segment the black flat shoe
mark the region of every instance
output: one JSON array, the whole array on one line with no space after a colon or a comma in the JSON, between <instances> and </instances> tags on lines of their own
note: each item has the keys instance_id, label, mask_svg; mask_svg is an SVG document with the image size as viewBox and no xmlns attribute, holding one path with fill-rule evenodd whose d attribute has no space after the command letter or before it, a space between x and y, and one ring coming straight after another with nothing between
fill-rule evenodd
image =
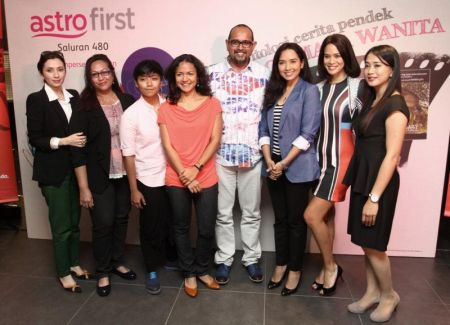
<instances>
[{"instance_id":1,"label":"black flat shoe","mask_svg":"<svg viewBox=\"0 0 450 325\"><path fill-rule=\"evenodd\" d=\"M324 287L323 286L319 293L322 296L329 296L333 295L336 290L337 284L338 279L342 277L343 270L338 264L337 267L337 274L336 279L332 287L328 288Z\"/></svg>"},{"instance_id":2,"label":"black flat shoe","mask_svg":"<svg viewBox=\"0 0 450 325\"><path fill-rule=\"evenodd\" d=\"M318 291L322 289L323 287L323 283L320 283L316 281L315 280L311 286L312 289L316 291Z\"/></svg>"},{"instance_id":3,"label":"black flat shoe","mask_svg":"<svg viewBox=\"0 0 450 325\"><path fill-rule=\"evenodd\" d=\"M117 270L118 269L114 269L113 268L112 273L117 275L122 278L128 280L135 280L137 277L136 273L132 270L131 269L127 272L124 273Z\"/></svg>"},{"instance_id":4,"label":"black flat shoe","mask_svg":"<svg viewBox=\"0 0 450 325\"><path fill-rule=\"evenodd\" d=\"M101 297L105 297L109 295L111 291L111 284L108 284L108 285L100 287L97 284L96 290L97 294Z\"/></svg>"}]
</instances>

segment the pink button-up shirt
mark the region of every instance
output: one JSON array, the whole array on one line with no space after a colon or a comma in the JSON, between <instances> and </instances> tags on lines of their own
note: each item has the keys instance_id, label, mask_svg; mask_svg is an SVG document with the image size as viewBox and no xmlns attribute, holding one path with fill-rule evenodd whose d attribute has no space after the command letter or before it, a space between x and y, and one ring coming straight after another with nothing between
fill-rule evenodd
<instances>
[{"instance_id":1,"label":"pink button-up shirt","mask_svg":"<svg viewBox=\"0 0 450 325\"><path fill-rule=\"evenodd\" d=\"M157 119L157 114L153 106L148 103L141 97L132 105L126 110L122 116L120 126L120 133L121 147L123 156L135 156L136 176L140 182L149 187L156 187L165 185L165 179L166 161L161 141ZM160 103L164 102L163 98L159 97Z\"/></svg>"}]
</instances>

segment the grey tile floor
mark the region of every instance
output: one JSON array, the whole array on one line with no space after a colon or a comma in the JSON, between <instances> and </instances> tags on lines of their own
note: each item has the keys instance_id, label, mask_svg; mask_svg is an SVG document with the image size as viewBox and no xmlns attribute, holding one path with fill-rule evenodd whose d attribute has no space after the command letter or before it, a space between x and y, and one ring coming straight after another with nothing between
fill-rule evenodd
<instances>
[{"instance_id":1,"label":"grey tile floor","mask_svg":"<svg viewBox=\"0 0 450 325\"><path fill-rule=\"evenodd\" d=\"M339 282L336 294L332 297L322 298L309 288L320 265L320 255L307 253L301 287L295 296L280 297L280 289L268 292L264 283L259 285L249 282L245 269L237 263L232 267L231 282L217 291L208 290L199 283L200 294L194 299L187 297L182 290L182 279L180 273L161 270L160 274L163 290L160 296L152 296L146 293L143 282L144 270L139 246L127 246L126 257L128 263L138 274L137 281L128 281L112 276L112 294L106 298L99 298L95 292L95 281L79 281L84 292L80 294L73 294L63 291L56 280L51 241L45 240L28 239L25 232L0 230L0 324L172 324L245 324L371 324L367 314L359 316L346 312L346 305L358 298L363 292L365 286L363 260L360 256L337 255L337 260L344 270L343 281ZM402 299L399 307L389 324L450 324L450 251L441 250L435 259L423 258L391 258L395 286ZM82 265L92 270L94 266L90 244L82 242L81 249ZM274 253L265 252L261 261L267 279L274 265Z\"/></svg>"}]
</instances>

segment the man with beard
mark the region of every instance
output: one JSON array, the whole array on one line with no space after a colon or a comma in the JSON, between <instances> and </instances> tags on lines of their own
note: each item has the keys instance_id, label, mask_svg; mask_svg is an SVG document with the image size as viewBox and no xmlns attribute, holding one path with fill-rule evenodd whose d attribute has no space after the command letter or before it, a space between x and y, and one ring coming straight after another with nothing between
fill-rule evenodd
<instances>
[{"instance_id":1,"label":"man with beard","mask_svg":"<svg viewBox=\"0 0 450 325\"><path fill-rule=\"evenodd\" d=\"M233 217L236 189L241 210L241 222L240 227L242 244L244 252L242 259L242 263L247 270L251 281L259 283L263 281L263 274L258 264L261 254L261 247L259 239L261 218L260 211L261 181L261 155L258 143L258 126L260 119L265 86L268 80L269 72L265 67L251 60L252 53L256 45L251 28L244 24L239 24L232 28L226 41L227 50L229 54L226 60L210 67L209 72L211 87L215 95L222 103L224 128L220 146L217 155L217 171L219 179L218 215L216 225L216 237L218 249L215 255L215 262L218 266L215 277L218 284L226 284L229 280L230 271L235 251L235 245Z\"/></svg>"}]
</instances>

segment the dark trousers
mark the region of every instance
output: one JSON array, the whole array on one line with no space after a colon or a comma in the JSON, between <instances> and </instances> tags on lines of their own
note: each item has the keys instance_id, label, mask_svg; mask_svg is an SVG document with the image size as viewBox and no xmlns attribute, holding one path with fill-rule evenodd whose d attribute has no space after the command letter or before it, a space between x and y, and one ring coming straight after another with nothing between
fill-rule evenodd
<instances>
[{"instance_id":1,"label":"dark trousers","mask_svg":"<svg viewBox=\"0 0 450 325\"><path fill-rule=\"evenodd\" d=\"M70 266L79 266L79 243L80 233L79 226L80 214L79 193L75 178L73 174L69 174L65 178L63 182L60 186L42 186L41 190L45 198L49 211L49 218L53 240L56 267L59 278L70 274Z\"/></svg>"},{"instance_id":2,"label":"dark trousers","mask_svg":"<svg viewBox=\"0 0 450 325\"><path fill-rule=\"evenodd\" d=\"M166 187L171 205L174 224L175 236L180 268L182 269L185 277L200 276L206 274L212 257L212 245L214 238L217 211L218 187L217 184L211 187L203 189L201 193L192 194L187 188L171 187ZM197 221L197 242L195 252L192 248L190 240L190 231L192 207L192 202L194 203Z\"/></svg>"},{"instance_id":3,"label":"dark trousers","mask_svg":"<svg viewBox=\"0 0 450 325\"><path fill-rule=\"evenodd\" d=\"M161 261L164 257L168 260L173 261L177 259L171 213L169 201L165 186L157 187L149 187L137 180L138 190L142 193L147 204L140 210L140 242L146 268L147 272L152 272L156 270Z\"/></svg>"},{"instance_id":4,"label":"dark trousers","mask_svg":"<svg viewBox=\"0 0 450 325\"><path fill-rule=\"evenodd\" d=\"M309 201L309 192L315 182L295 183L291 183L284 174L275 181L267 178L267 182L275 217L274 229L276 256L276 265L282 266L287 265L288 270L295 271L301 271L303 266L303 260L306 243L307 227L303 214Z\"/></svg>"},{"instance_id":5,"label":"dark trousers","mask_svg":"<svg viewBox=\"0 0 450 325\"><path fill-rule=\"evenodd\" d=\"M92 233L92 241L94 256L96 263L96 269L97 277L100 278L108 275L111 270L123 264L123 256L129 216L128 215L131 208L129 187L127 178L123 177L119 179L110 179L108 186L102 194L93 193L94 206L91 210L91 215L93 228Z\"/></svg>"}]
</instances>

